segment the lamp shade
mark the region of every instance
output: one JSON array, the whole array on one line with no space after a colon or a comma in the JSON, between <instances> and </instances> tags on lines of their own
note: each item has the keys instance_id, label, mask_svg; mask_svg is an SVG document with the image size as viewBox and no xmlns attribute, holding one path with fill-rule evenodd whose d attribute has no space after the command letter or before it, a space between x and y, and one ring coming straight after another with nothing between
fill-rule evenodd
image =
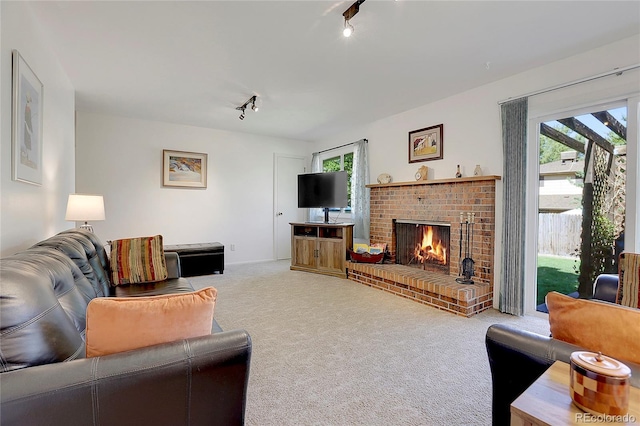
<instances>
[{"instance_id":1,"label":"lamp shade","mask_svg":"<svg viewBox=\"0 0 640 426\"><path fill-rule=\"evenodd\" d=\"M90 221L105 220L105 213L103 195L93 195L69 194L65 220L72 221Z\"/></svg>"}]
</instances>

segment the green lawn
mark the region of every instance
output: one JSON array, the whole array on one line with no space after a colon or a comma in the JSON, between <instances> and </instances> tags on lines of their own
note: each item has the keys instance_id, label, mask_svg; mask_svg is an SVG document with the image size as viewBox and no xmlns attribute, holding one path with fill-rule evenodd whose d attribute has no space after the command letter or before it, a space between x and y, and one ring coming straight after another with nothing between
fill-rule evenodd
<instances>
[{"instance_id":1,"label":"green lawn","mask_svg":"<svg viewBox=\"0 0 640 426\"><path fill-rule=\"evenodd\" d=\"M542 255L538 255L537 278L537 304L542 304L547 293L551 291L557 291L564 294L568 294L578 290L578 272L580 263L579 259L550 256Z\"/></svg>"}]
</instances>

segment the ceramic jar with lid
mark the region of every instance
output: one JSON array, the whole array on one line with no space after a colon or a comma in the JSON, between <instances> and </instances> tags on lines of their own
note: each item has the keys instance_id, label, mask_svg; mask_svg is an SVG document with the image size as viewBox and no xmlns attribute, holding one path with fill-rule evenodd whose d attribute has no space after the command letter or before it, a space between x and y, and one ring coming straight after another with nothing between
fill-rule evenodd
<instances>
[{"instance_id":1,"label":"ceramic jar with lid","mask_svg":"<svg viewBox=\"0 0 640 426\"><path fill-rule=\"evenodd\" d=\"M583 351L571 353L570 362L570 393L574 404L584 411L597 415L623 415L628 413L631 370L624 363L598 353Z\"/></svg>"}]
</instances>

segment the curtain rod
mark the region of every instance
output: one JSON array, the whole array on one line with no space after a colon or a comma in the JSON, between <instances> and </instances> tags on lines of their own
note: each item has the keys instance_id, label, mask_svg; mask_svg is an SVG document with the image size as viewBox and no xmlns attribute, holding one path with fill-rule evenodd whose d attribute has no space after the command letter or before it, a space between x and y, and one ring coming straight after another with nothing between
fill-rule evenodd
<instances>
[{"instance_id":1,"label":"curtain rod","mask_svg":"<svg viewBox=\"0 0 640 426\"><path fill-rule=\"evenodd\" d=\"M607 72L592 76L569 82L565 83L555 86L543 89L528 93L524 95L509 98L498 102L499 105L503 104L512 100L523 98L527 98L533 96L549 92L564 88L605 77L615 74L616 75L622 75L624 72L635 69L640 68L640 64L637 64L629 66L615 69Z\"/></svg>"},{"instance_id":2,"label":"curtain rod","mask_svg":"<svg viewBox=\"0 0 640 426\"><path fill-rule=\"evenodd\" d=\"M357 141L355 142L349 143L338 146L320 151L313 153L314 155L326 152L344 147L355 144ZM368 139L364 138L359 140L365 140L365 143L368 143Z\"/></svg>"}]
</instances>

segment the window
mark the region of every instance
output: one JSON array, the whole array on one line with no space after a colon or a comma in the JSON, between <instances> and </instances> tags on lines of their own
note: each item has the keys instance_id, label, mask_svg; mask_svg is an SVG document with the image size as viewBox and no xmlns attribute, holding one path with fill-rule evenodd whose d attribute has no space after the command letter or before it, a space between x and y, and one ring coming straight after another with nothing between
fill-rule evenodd
<instances>
[{"instance_id":1,"label":"window","mask_svg":"<svg viewBox=\"0 0 640 426\"><path fill-rule=\"evenodd\" d=\"M347 190L348 198L348 207L343 210L346 212L350 212L351 208L351 183L353 163L353 151L348 151L338 155L328 154L333 156L329 158L325 158L322 160L323 172L347 171L348 181L348 186ZM330 211L340 211L341 209L335 208Z\"/></svg>"}]
</instances>

